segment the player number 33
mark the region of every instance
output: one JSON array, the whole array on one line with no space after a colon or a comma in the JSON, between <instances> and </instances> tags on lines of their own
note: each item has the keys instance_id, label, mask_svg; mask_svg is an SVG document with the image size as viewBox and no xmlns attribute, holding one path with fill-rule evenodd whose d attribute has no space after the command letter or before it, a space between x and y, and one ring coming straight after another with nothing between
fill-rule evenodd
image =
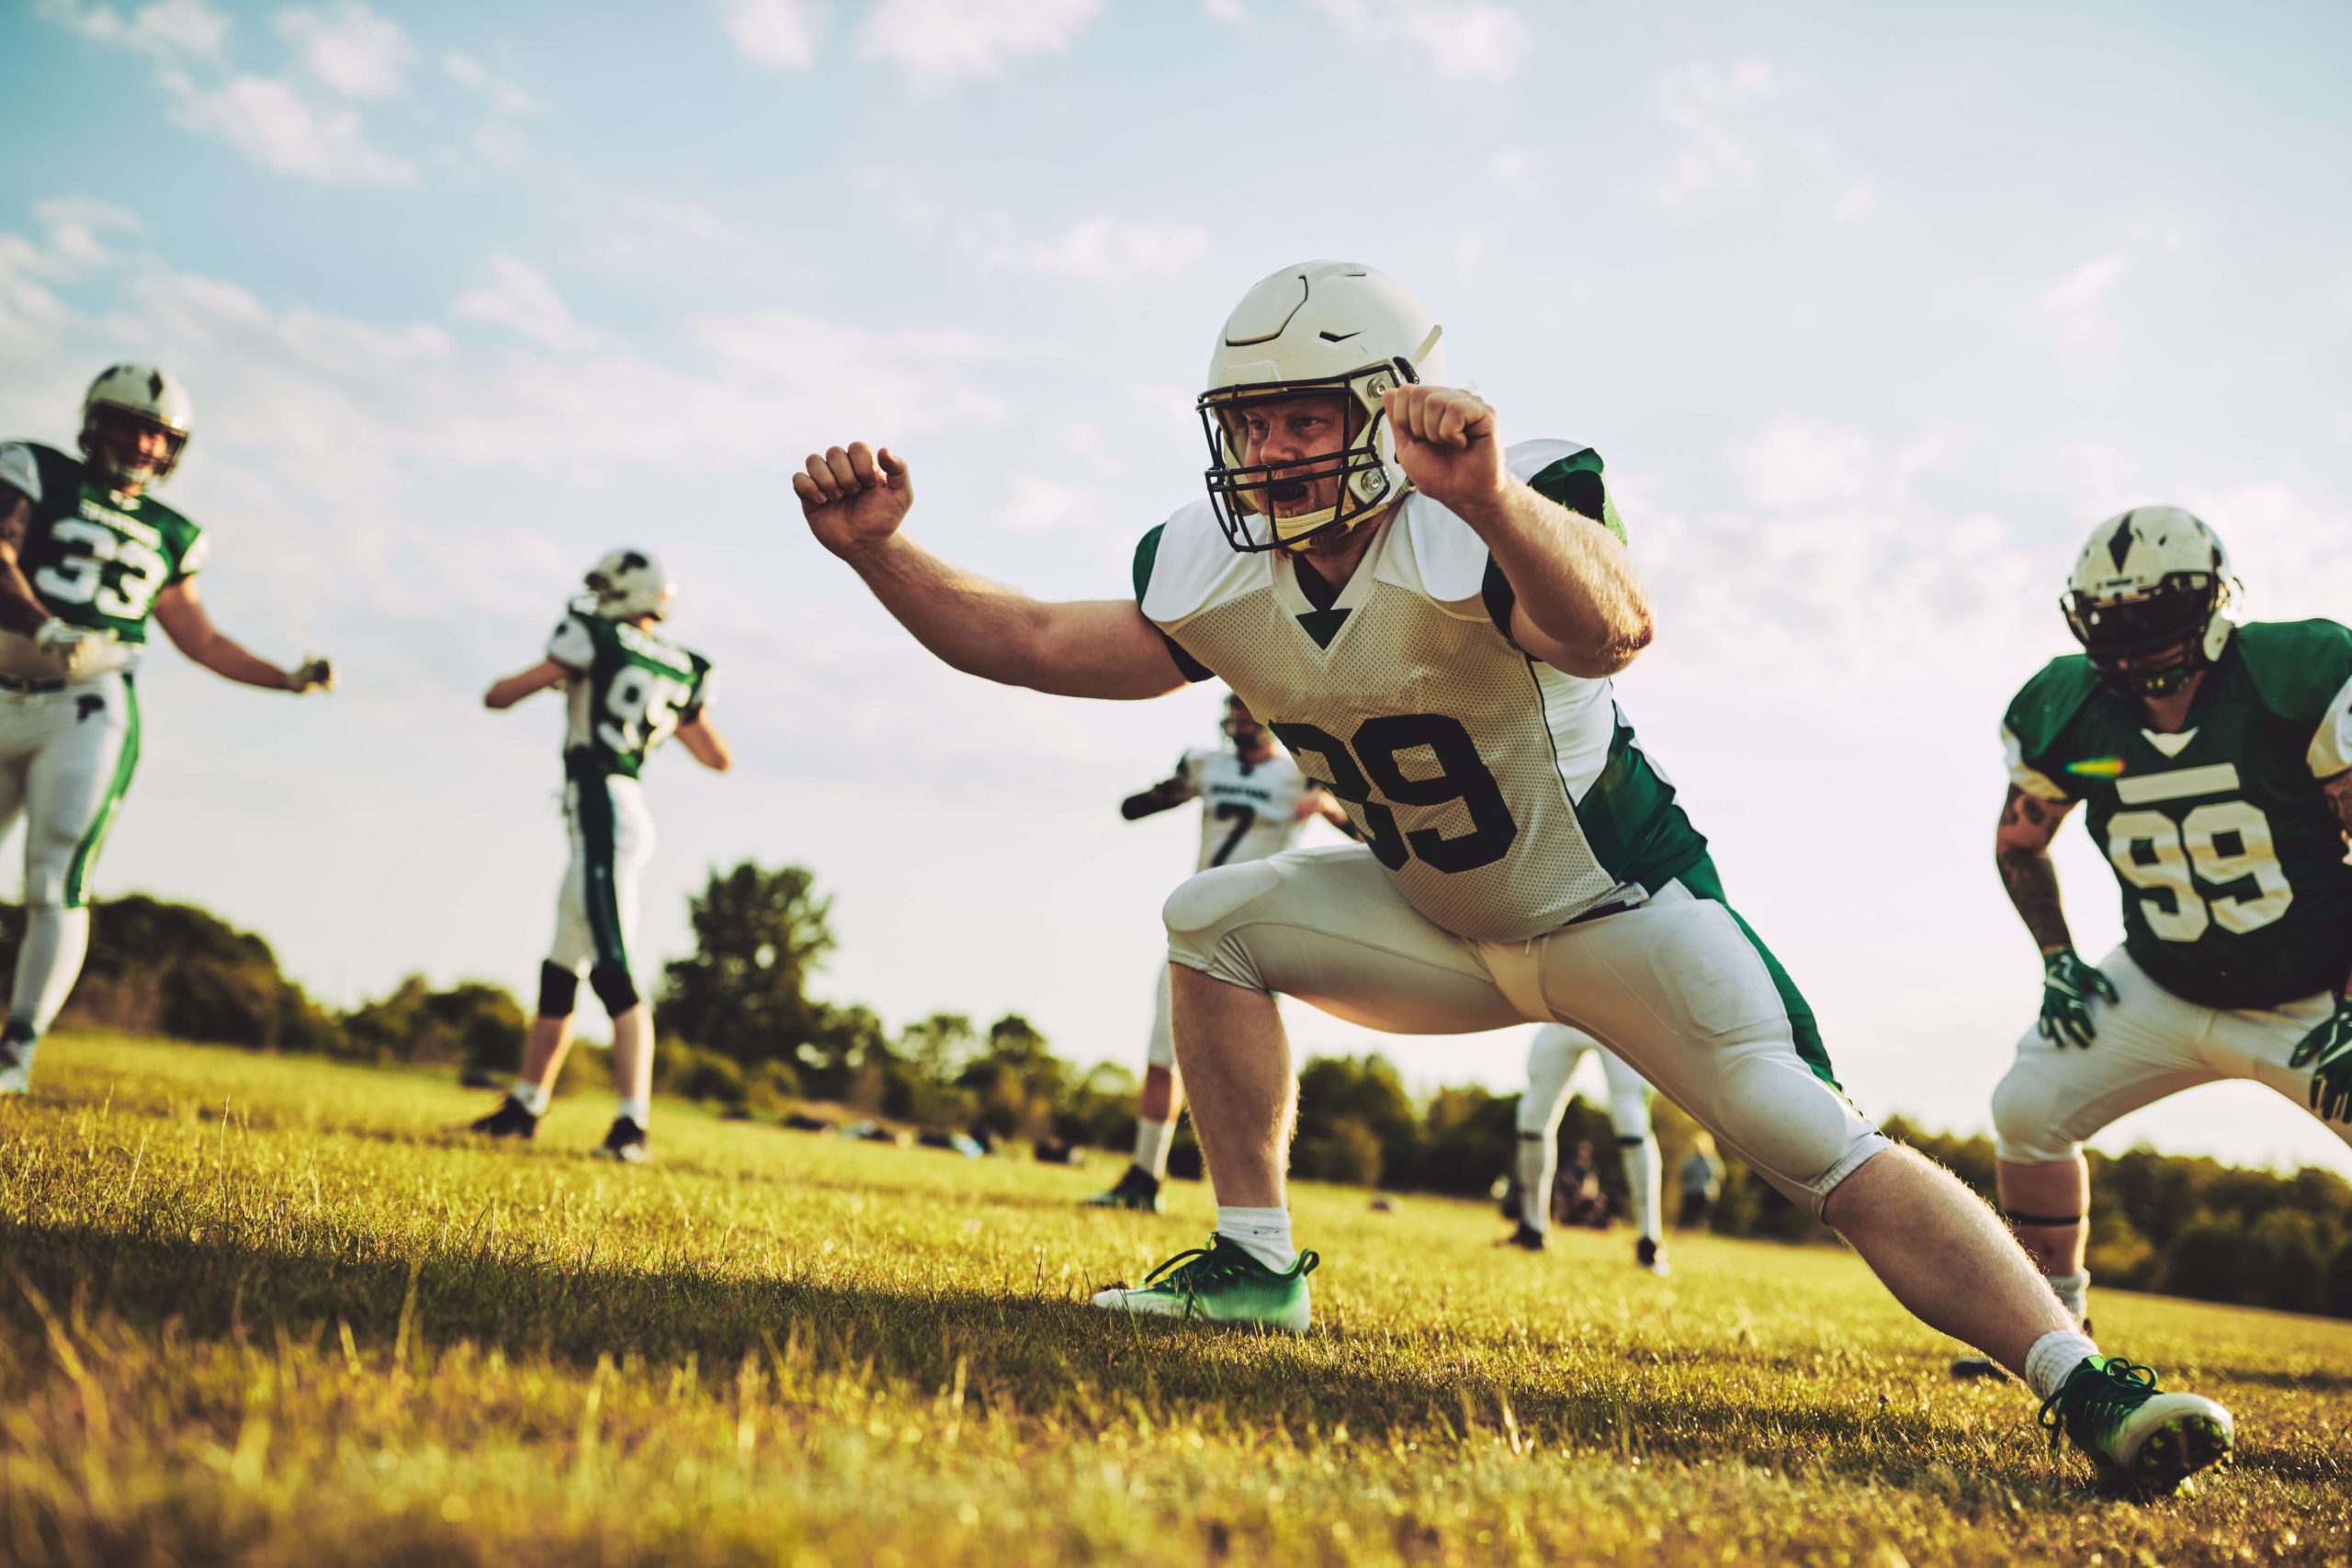
<instances>
[{"instance_id":1,"label":"player number 33","mask_svg":"<svg viewBox=\"0 0 2352 1568\"><path fill-rule=\"evenodd\" d=\"M41 569L35 574L35 585L52 604L89 605L107 617L132 622L142 620L169 573L169 564L161 554L141 542L123 536L105 526L69 517L54 523L51 535L61 544L80 547L80 550ZM111 565L119 569L110 575L105 569Z\"/></svg>"}]
</instances>

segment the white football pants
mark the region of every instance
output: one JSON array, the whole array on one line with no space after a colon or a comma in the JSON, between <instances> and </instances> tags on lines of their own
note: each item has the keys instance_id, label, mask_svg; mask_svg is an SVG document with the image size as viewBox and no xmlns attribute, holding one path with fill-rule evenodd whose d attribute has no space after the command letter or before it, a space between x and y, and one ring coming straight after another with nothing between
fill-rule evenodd
<instances>
[{"instance_id":1,"label":"white football pants","mask_svg":"<svg viewBox=\"0 0 2352 1568\"><path fill-rule=\"evenodd\" d=\"M22 817L26 824L24 894L28 924L17 964L7 1016L11 1032L37 1039L47 1031L73 989L86 956L89 925L85 885L138 761L140 724L134 688L127 671L116 671L71 682L61 691L35 694L0 692L0 835Z\"/></svg>"},{"instance_id":2,"label":"white football pants","mask_svg":"<svg viewBox=\"0 0 2352 1568\"><path fill-rule=\"evenodd\" d=\"M588 775L567 783L564 802L571 853L560 894L550 962L579 974L595 966L632 973L628 947L637 930L640 880L654 849L654 828L638 780L621 776Z\"/></svg>"},{"instance_id":3,"label":"white football pants","mask_svg":"<svg viewBox=\"0 0 2352 1568\"><path fill-rule=\"evenodd\" d=\"M1608 1095L1609 1113L1626 1178L1632 1218L1641 1236L1657 1241L1661 1206L1662 1167L1650 1117L1650 1086L1632 1067L1587 1034L1559 1023L1541 1025L1531 1036L1525 1086L1517 1108L1518 1166L1522 1221L1539 1232L1550 1229L1552 1191L1556 1174L1558 1133L1569 1100L1572 1081L1586 1057L1598 1056Z\"/></svg>"},{"instance_id":4,"label":"white football pants","mask_svg":"<svg viewBox=\"0 0 2352 1568\"><path fill-rule=\"evenodd\" d=\"M2097 1033L2089 1048L2056 1045L2030 1029L2018 1041L2015 1062L1996 1090L1992 1101L1998 1158L2016 1164L2069 1161L2086 1140L2122 1116L2187 1089L2233 1077L2259 1082L2308 1109L2312 1068L2290 1068L2288 1060L2305 1035L2332 1013L2335 998L2326 992L2267 1010L2218 1010L2189 1002L2157 986L2120 946L2098 964L2118 992L2115 1003L2094 998L2089 1004ZM2322 1122L2350 1145L2352 1125Z\"/></svg>"},{"instance_id":5,"label":"white football pants","mask_svg":"<svg viewBox=\"0 0 2352 1568\"><path fill-rule=\"evenodd\" d=\"M1801 996L1725 905L1704 861L1637 908L1570 924L1523 942L1476 942L1444 931L1414 909L1395 888L1366 847L1351 845L1295 850L1258 862L1211 869L1180 886L1164 906L1172 961L1244 988L1290 995L1350 1021L1396 1033L1479 1032L1521 1021L1569 1023L1608 1045L1793 1201L1817 1216L1830 1190L1889 1143L1836 1088Z\"/></svg>"}]
</instances>

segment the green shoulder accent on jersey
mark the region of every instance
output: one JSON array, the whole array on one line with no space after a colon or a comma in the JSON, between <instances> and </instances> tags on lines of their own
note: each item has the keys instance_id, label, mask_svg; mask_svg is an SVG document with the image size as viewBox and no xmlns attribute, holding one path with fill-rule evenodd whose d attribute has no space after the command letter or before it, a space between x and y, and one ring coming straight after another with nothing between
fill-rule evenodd
<instances>
[{"instance_id":1,"label":"green shoulder accent on jersey","mask_svg":"<svg viewBox=\"0 0 2352 1568\"><path fill-rule=\"evenodd\" d=\"M703 655L685 649L682 649L691 662L694 671L689 697L677 710L681 725L696 722L702 716L708 680L713 667L712 661Z\"/></svg>"},{"instance_id":2,"label":"green shoulder accent on jersey","mask_svg":"<svg viewBox=\"0 0 2352 1568\"><path fill-rule=\"evenodd\" d=\"M2050 755L2067 728L2098 687L2098 676L2084 655L2066 655L2054 659L2027 682L2009 705L2002 722L2018 738L2021 759L2040 772L2056 777L2064 773L2068 759Z\"/></svg>"},{"instance_id":3,"label":"green shoulder accent on jersey","mask_svg":"<svg viewBox=\"0 0 2352 1568\"><path fill-rule=\"evenodd\" d=\"M35 459L36 468L44 494L42 505L50 504L50 498L76 493L86 476L85 465L81 460L40 443L23 442Z\"/></svg>"},{"instance_id":4,"label":"green shoulder accent on jersey","mask_svg":"<svg viewBox=\"0 0 2352 1568\"><path fill-rule=\"evenodd\" d=\"M1498 563L1490 553L1483 576L1481 596L1491 624L1506 641L1517 646L1511 628L1516 602L1515 592Z\"/></svg>"},{"instance_id":5,"label":"green shoulder accent on jersey","mask_svg":"<svg viewBox=\"0 0 2352 1568\"><path fill-rule=\"evenodd\" d=\"M1810 1005L1778 959L1736 909L1729 904L1711 856L1703 856L1676 877L1693 896L1717 903L1730 915L1765 966L1784 1008L1798 1055L1817 1078L1842 1093Z\"/></svg>"},{"instance_id":6,"label":"green shoulder accent on jersey","mask_svg":"<svg viewBox=\"0 0 2352 1568\"><path fill-rule=\"evenodd\" d=\"M1602 475L1602 459L1589 447L1545 468L1527 481L1541 495L1608 528L1622 543L1627 541L1626 530L1607 492Z\"/></svg>"},{"instance_id":7,"label":"green shoulder accent on jersey","mask_svg":"<svg viewBox=\"0 0 2352 1568\"><path fill-rule=\"evenodd\" d=\"M1141 537L1134 556L1132 571L1135 599L1140 610L1148 590L1165 527L1164 524L1153 526ZM1150 623L1159 634L1180 671L1187 681L1194 683L1214 678L1214 672L1197 660L1156 623Z\"/></svg>"},{"instance_id":8,"label":"green shoulder accent on jersey","mask_svg":"<svg viewBox=\"0 0 2352 1568\"><path fill-rule=\"evenodd\" d=\"M2352 629L2331 620L2312 619L2296 622L2246 624L2233 628L2232 637L2264 706L2278 717L2301 724L2316 724L2352 676Z\"/></svg>"}]
</instances>

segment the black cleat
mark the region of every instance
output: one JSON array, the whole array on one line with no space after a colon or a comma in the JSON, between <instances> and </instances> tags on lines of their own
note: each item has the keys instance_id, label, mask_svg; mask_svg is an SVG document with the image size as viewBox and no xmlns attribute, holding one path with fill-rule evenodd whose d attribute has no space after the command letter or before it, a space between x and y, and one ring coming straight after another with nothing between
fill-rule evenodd
<instances>
[{"instance_id":1,"label":"black cleat","mask_svg":"<svg viewBox=\"0 0 2352 1568\"><path fill-rule=\"evenodd\" d=\"M1546 1234L1527 1224L1522 1220L1517 1225L1513 1233L1498 1244L1532 1252L1541 1252L1546 1249Z\"/></svg>"},{"instance_id":2,"label":"black cleat","mask_svg":"<svg viewBox=\"0 0 2352 1568\"><path fill-rule=\"evenodd\" d=\"M493 1138L516 1138L526 1140L534 1138L540 1119L510 1095L503 1099L496 1111L467 1124L466 1131Z\"/></svg>"},{"instance_id":3,"label":"black cleat","mask_svg":"<svg viewBox=\"0 0 2352 1568\"><path fill-rule=\"evenodd\" d=\"M1502 1194L1497 1202L1500 1216L1507 1221L1519 1222L1521 1217L1521 1187L1517 1176L1510 1178Z\"/></svg>"},{"instance_id":4,"label":"black cleat","mask_svg":"<svg viewBox=\"0 0 2352 1568\"><path fill-rule=\"evenodd\" d=\"M1156 1213L1161 1211L1161 1181L1148 1172L1132 1163L1113 1188L1081 1200L1081 1206L1131 1210Z\"/></svg>"},{"instance_id":5,"label":"black cleat","mask_svg":"<svg viewBox=\"0 0 2352 1568\"><path fill-rule=\"evenodd\" d=\"M601 1145L592 1151L593 1157L628 1163L643 1163L649 1158L648 1137L646 1129L628 1117L616 1117Z\"/></svg>"},{"instance_id":6,"label":"black cleat","mask_svg":"<svg viewBox=\"0 0 2352 1568\"><path fill-rule=\"evenodd\" d=\"M1669 1269L1662 1249L1654 1238L1644 1236L1636 1240L1636 1260L1639 1267L1655 1275L1663 1277L1668 1274Z\"/></svg>"}]
</instances>

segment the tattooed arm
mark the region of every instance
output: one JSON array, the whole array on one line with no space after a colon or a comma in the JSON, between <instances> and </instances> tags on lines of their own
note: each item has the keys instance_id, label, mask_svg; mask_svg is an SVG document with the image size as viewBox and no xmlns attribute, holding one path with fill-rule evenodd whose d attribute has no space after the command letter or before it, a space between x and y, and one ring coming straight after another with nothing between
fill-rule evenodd
<instances>
[{"instance_id":1,"label":"tattooed arm","mask_svg":"<svg viewBox=\"0 0 2352 1568\"><path fill-rule=\"evenodd\" d=\"M2075 803L2043 800L2011 785L1996 831L1995 858L2012 903L2043 954L2071 949L2072 943L2062 904L2057 876L2048 849Z\"/></svg>"}]
</instances>

